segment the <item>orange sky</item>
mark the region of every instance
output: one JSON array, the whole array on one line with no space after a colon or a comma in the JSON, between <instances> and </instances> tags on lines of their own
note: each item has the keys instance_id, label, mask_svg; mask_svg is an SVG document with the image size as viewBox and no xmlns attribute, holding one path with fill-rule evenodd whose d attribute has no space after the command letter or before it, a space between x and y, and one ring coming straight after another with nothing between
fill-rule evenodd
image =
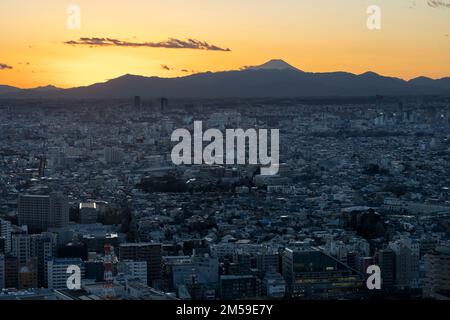
<instances>
[{"instance_id":1,"label":"orange sky","mask_svg":"<svg viewBox=\"0 0 450 320\"><path fill-rule=\"evenodd\" d=\"M345 71L360 73L371 70L384 75L401 77L407 79L422 75L434 78L450 76L450 8L429 6L426 0L245 0L97 0L0 0L0 63L12 67L0 69L0 83L26 88L51 84L61 87L81 86L104 81L127 73L140 75L170 77L187 75L194 72L238 69L243 66L261 64L273 58L282 59L305 71L317 72L330 71ZM63 44L71 40L77 41L81 37L111 38L134 43L158 43L173 38L182 40L196 39L231 51L119 46L95 47ZM372 31L367 28L367 6L377 4L382 10L382 30ZM67 28L67 6L77 4L81 10L81 28L73 31ZM162 65L168 66L170 70L163 69Z\"/></svg>"}]
</instances>

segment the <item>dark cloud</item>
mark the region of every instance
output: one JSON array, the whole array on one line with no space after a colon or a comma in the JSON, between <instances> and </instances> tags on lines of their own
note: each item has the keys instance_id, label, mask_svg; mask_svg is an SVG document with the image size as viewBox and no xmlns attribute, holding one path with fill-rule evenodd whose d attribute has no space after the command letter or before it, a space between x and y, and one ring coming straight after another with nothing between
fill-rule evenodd
<instances>
[{"instance_id":1,"label":"dark cloud","mask_svg":"<svg viewBox=\"0 0 450 320\"><path fill-rule=\"evenodd\" d=\"M3 63L0 63L0 70L4 70L13 69L13 67Z\"/></svg>"},{"instance_id":2,"label":"dark cloud","mask_svg":"<svg viewBox=\"0 0 450 320\"><path fill-rule=\"evenodd\" d=\"M449 8L450 10L450 0L427 0L428 7L429 6L435 8Z\"/></svg>"},{"instance_id":3,"label":"dark cloud","mask_svg":"<svg viewBox=\"0 0 450 320\"><path fill-rule=\"evenodd\" d=\"M184 73L191 73L196 74L194 73L199 73L199 71L193 70L183 69L179 70Z\"/></svg>"},{"instance_id":4,"label":"dark cloud","mask_svg":"<svg viewBox=\"0 0 450 320\"><path fill-rule=\"evenodd\" d=\"M161 68L167 71L171 71L172 70L169 66L165 65L161 65Z\"/></svg>"},{"instance_id":5,"label":"dark cloud","mask_svg":"<svg viewBox=\"0 0 450 320\"><path fill-rule=\"evenodd\" d=\"M135 42L123 41L118 39L108 38L91 38L83 37L76 41L72 40L63 43L73 45L82 45L94 47L108 46L127 47L143 47L160 48L183 49L195 49L199 50L220 51L232 51L228 48L222 48L215 45L210 44L206 42L193 39L182 40L178 39L171 38L168 40L160 42Z\"/></svg>"}]
</instances>

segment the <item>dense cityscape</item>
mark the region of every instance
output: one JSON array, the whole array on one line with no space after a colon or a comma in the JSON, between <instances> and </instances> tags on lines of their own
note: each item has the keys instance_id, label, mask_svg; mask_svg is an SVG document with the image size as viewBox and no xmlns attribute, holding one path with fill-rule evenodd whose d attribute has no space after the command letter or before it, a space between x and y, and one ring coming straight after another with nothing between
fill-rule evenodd
<instances>
[{"instance_id":1,"label":"dense cityscape","mask_svg":"<svg viewBox=\"0 0 450 320\"><path fill-rule=\"evenodd\" d=\"M49 300L202 300L275 299L302 300L340 299L351 300L378 299L450 299L450 99L443 97L383 97L344 99L211 99L207 100L151 99L136 96L125 100L1 100L0 106L0 300L42 299ZM202 121L205 129L251 128L280 129L280 163L277 175L263 176L259 165L173 165L171 133L176 129L185 128L192 132L194 121ZM381 288L372 290L367 285L369 266L378 266L381 271ZM81 270L79 286L68 285L73 265Z\"/></svg>"}]
</instances>

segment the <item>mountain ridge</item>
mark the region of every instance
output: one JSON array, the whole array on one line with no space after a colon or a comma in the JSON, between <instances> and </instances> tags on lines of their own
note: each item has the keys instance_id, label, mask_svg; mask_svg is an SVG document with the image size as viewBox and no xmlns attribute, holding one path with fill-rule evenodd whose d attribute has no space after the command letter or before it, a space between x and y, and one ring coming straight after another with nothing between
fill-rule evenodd
<instances>
[{"instance_id":1,"label":"mountain ridge","mask_svg":"<svg viewBox=\"0 0 450 320\"><path fill-rule=\"evenodd\" d=\"M86 99L129 98L135 96L150 98L164 96L171 98L241 98L264 97L309 97L346 96L401 95L445 95L450 94L450 77L435 79L420 76L410 80L384 76L372 71L368 71L358 75L348 72L325 72L321 73L305 72L291 65L280 59L273 59L259 66L249 67L237 70L198 73L186 76L173 78L149 77L138 75L126 74L116 78L86 86L64 89L49 86L30 89L21 89L8 86L0 86L0 98L77 98Z\"/></svg>"}]
</instances>

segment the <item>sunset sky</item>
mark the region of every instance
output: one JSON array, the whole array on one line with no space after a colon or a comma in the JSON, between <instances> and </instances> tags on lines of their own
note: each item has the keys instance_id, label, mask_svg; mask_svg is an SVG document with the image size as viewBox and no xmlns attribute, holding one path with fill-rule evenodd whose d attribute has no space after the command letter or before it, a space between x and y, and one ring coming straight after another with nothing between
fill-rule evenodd
<instances>
[{"instance_id":1,"label":"sunset sky","mask_svg":"<svg viewBox=\"0 0 450 320\"><path fill-rule=\"evenodd\" d=\"M207 71L235 70L245 66L261 64L271 59L282 59L302 70L311 72L342 71L361 73L369 70L385 75L408 79L423 75L434 78L450 76L450 0L431 1L426 0L169 0L0 0L0 84L27 88L51 84L64 88L101 82L126 74L172 77ZM382 30L369 30L366 25L368 16L366 12L368 5L378 5L382 11ZM73 31L67 28L67 7L73 4L81 8L81 28ZM85 45L80 38L110 38L96 46ZM172 48L173 44L181 46L195 46L199 48Z\"/></svg>"}]
</instances>

